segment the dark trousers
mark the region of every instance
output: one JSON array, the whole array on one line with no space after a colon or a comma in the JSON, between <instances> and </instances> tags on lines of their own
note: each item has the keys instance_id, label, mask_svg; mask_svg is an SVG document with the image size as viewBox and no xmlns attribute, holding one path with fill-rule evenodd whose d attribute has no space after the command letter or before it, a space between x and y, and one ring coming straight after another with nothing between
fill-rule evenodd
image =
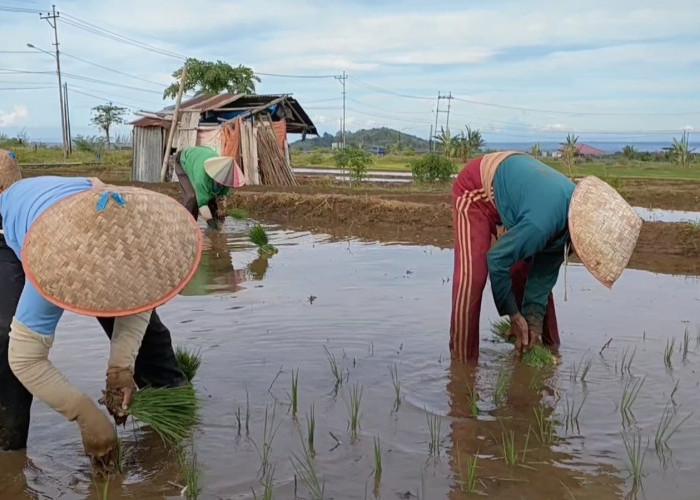
<instances>
[{"instance_id":1,"label":"dark trousers","mask_svg":"<svg viewBox=\"0 0 700 500\"><path fill-rule=\"evenodd\" d=\"M33 396L21 383L10 369L8 358L10 325L24 286L25 277L22 265L14 253L6 244L4 236L0 233L0 450L18 450L26 447L30 418L30 412ZM135 362L135 382L141 388L146 386L163 387L175 387L184 385L188 382L175 357L169 330L160 320L155 310L152 315ZM97 318L107 336L111 338L115 318Z\"/></svg>"},{"instance_id":2,"label":"dark trousers","mask_svg":"<svg viewBox=\"0 0 700 500\"><path fill-rule=\"evenodd\" d=\"M182 204L191 214L197 221L199 214L199 207L197 202L196 193L191 181L181 165L180 161L181 155L181 151L175 154L170 160L174 170L178 177L178 182L180 183L182 191ZM214 220L218 220L218 206L216 199L212 199L208 202L208 206L212 214Z\"/></svg>"}]
</instances>

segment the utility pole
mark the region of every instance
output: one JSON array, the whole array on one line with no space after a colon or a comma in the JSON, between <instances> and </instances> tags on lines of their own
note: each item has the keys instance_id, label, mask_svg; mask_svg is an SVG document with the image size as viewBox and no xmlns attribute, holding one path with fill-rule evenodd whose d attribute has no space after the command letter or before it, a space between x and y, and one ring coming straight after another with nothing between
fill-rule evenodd
<instances>
[{"instance_id":1,"label":"utility pole","mask_svg":"<svg viewBox=\"0 0 700 500\"><path fill-rule=\"evenodd\" d=\"M342 86L343 110L342 122L341 129L341 136L342 148L346 148L345 132L346 134L346 81L348 77L345 71L343 71L342 75L338 75L333 78L339 80Z\"/></svg>"},{"instance_id":2,"label":"utility pole","mask_svg":"<svg viewBox=\"0 0 700 500\"><path fill-rule=\"evenodd\" d=\"M64 158L68 156L67 134L65 114L65 110L63 92L64 92L61 77L59 45L57 31L57 20L61 14L56 12L55 5L52 5L52 12L45 15L40 14L40 19L45 19L54 31L54 38L55 54L57 66L57 70L61 115L62 133Z\"/></svg>"},{"instance_id":3,"label":"utility pole","mask_svg":"<svg viewBox=\"0 0 700 500\"><path fill-rule=\"evenodd\" d=\"M64 113L65 113L66 131L68 151L69 155L72 154L72 141L70 121L69 111L68 94L68 90L67 83L64 83L64 104L65 108Z\"/></svg>"},{"instance_id":4,"label":"utility pole","mask_svg":"<svg viewBox=\"0 0 700 500\"><path fill-rule=\"evenodd\" d=\"M442 98L448 99L448 104L446 120L446 128L449 128L449 121L450 109L451 101L453 98L450 91L448 96Z\"/></svg>"},{"instance_id":5,"label":"utility pole","mask_svg":"<svg viewBox=\"0 0 700 500\"><path fill-rule=\"evenodd\" d=\"M437 103L437 107L435 113L435 133L437 136L438 119L440 113L447 113L446 122L446 129L450 128L449 127L450 102L453 98L450 91L448 95L442 95L438 91ZM440 101L447 98L448 102L448 106L446 111L440 109Z\"/></svg>"}]
</instances>

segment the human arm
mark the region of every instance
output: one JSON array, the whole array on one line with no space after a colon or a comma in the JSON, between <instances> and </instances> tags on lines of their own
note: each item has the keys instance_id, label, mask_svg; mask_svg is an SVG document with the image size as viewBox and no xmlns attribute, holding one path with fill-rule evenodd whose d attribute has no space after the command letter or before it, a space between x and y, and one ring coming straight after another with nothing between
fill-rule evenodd
<instances>
[{"instance_id":1,"label":"human arm","mask_svg":"<svg viewBox=\"0 0 700 500\"><path fill-rule=\"evenodd\" d=\"M536 254L526 282L521 310L527 322L530 332L537 336L541 336L542 334L545 311L547 306L548 297L557 281L560 268L564 260L564 251L552 250L554 251L543 251Z\"/></svg>"},{"instance_id":2,"label":"human arm","mask_svg":"<svg viewBox=\"0 0 700 500\"><path fill-rule=\"evenodd\" d=\"M152 309L142 313L115 318L110 347L110 353L106 375L106 391L118 391L121 395L121 407L117 411L117 417L123 417L123 411L127 410L133 393L136 387L133 377L135 366L135 361L142 343L144 335L150 321Z\"/></svg>"}]
</instances>

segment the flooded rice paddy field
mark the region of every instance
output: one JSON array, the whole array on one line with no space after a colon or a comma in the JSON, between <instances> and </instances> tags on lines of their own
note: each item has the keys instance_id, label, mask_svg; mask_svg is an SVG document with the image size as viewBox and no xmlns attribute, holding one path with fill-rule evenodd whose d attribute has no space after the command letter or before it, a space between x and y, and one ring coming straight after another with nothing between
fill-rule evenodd
<instances>
[{"instance_id":1,"label":"flooded rice paddy field","mask_svg":"<svg viewBox=\"0 0 700 500\"><path fill-rule=\"evenodd\" d=\"M565 303L563 272L555 290L562 341L559 366L537 371L514 361L511 346L496 342L488 327L497 317L488 288L482 306L482 355L477 369L450 362L448 346L453 251L431 247L391 245L353 240L333 241L325 236L268 228L279 253L263 260L247 241L245 222L228 221L223 234L205 234L206 252L198 273L183 294L159 310L162 320L171 328L175 343L201 350L202 365L194 382L203 408L194 440L202 499L262 499L261 458L265 450L274 469L274 497L282 499L313 498L295 472L292 456L302 456L312 404L315 418L315 469L325 485L325 499L457 499L479 497L527 499L622 498L633 493L639 498L697 499L698 456L700 377L695 371L700 353L698 279L627 270L611 292L603 288L580 265L567 267ZM100 498L102 483L94 483L77 427L40 403L34 403L28 452L0 454L0 498ZM182 483L177 456L148 431L127 425L119 434L133 451L126 473L110 482L109 498L179 498ZM96 399L100 396L109 343L94 319L66 313L57 334L51 358L77 386ZM655 435L665 414L672 419L669 429L684 421L663 446L655 447ZM348 425L353 394L361 397L357 440L353 440ZM298 370L298 418L294 420L289 405L293 374ZM381 444L381 480L375 480L375 438ZM642 462L639 483L630 476L630 455ZM330 359L335 359L343 381L336 394ZM469 495L469 467L476 463L475 493ZM400 385L401 403L397 410L392 370Z\"/></svg>"}]
</instances>

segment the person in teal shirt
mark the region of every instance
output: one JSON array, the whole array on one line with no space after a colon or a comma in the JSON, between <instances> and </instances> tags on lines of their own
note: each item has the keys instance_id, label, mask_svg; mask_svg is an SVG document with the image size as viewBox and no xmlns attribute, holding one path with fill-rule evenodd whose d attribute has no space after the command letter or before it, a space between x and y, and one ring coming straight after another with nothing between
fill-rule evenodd
<instances>
[{"instance_id":1,"label":"person in teal shirt","mask_svg":"<svg viewBox=\"0 0 700 500\"><path fill-rule=\"evenodd\" d=\"M515 152L498 152L485 155L469 162L459 174L453 185L453 206L455 241L455 253L450 334L450 350L459 360L478 361L481 299L486 282L490 278L492 294L499 315L509 317L519 350L544 340L545 345L558 346L559 338L552 293L564 260L575 251L588 270L604 285L610 287L626 266L635 247L641 225L641 219L616 191L599 179L589 176L577 184L553 168L528 155ZM500 227L505 228L505 234L492 243Z\"/></svg>"},{"instance_id":2,"label":"person in teal shirt","mask_svg":"<svg viewBox=\"0 0 700 500\"><path fill-rule=\"evenodd\" d=\"M225 214L219 214L217 199L226 196L235 183L236 167L233 158L220 156L213 148L197 146L185 149L176 154L174 160L174 168L182 189L182 203L196 220L200 214L204 218L210 228L217 228Z\"/></svg>"}]
</instances>

